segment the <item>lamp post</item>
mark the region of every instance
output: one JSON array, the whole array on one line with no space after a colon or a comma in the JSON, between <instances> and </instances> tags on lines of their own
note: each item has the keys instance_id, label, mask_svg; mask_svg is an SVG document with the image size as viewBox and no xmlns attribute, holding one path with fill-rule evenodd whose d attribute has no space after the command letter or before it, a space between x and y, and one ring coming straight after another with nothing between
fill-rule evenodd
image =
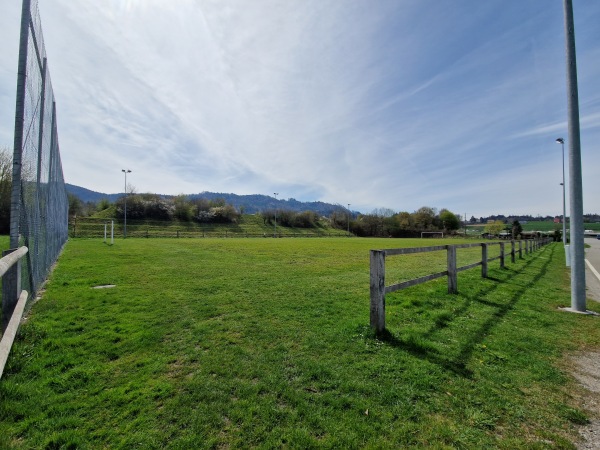
<instances>
[{"instance_id":1,"label":"lamp post","mask_svg":"<svg viewBox=\"0 0 600 450\"><path fill-rule=\"evenodd\" d=\"M564 138L556 138L556 142L562 145L562 183L561 183L563 190L563 219L562 221L563 225L562 229L563 237L563 245L566 245L566 202L565 191L566 187L565 182L565 171L564 148Z\"/></svg>"},{"instance_id":2,"label":"lamp post","mask_svg":"<svg viewBox=\"0 0 600 450\"><path fill-rule=\"evenodd\" d=\"M125 180L125 186L124 213L124 238L128 237L127 236L126 227L127 205L127 173L131 173L131 170L127 169L122 169L123 174L124 172Z\"/></svg>"},{"instance_id":3,"label":"lamp post","mask_svg":"<svg viewBox=\"0 0 600 450\"><path fill-rule=\"evenodd\" d=\"M584 246L583 199L581 153L580 136L579 107L574 24L572 0L563 0L565 22L568 107L569 158L570 232L571 286L571 310L578 312L586 312L585 253Z\"/></svg>"},{"instance_id":4,"label":"lamp post","mask_svg":"<svg viewBox=\"0 0 600 450\"><path fill-rule=\"evenodd\" d=\"M275 215L274 232L274 236L276 239L277 235L277 205L276 203L275 211ZM277 196L279 195L278 193L274 193L275 197L276 202L277 200Z\"/></svg>"},{"instance_id":5,"label":"lamp post","mask_svg":"<svg viewBox=\"0 0 600 450\"><path fill-rule=\"evenodd\" d=\"M348 231L348 236L350 236L350 217L351 213L350 209L350 205L349 203L347 204L348 208L348 226L347 233Z\"/></svg>"}]
</instances>

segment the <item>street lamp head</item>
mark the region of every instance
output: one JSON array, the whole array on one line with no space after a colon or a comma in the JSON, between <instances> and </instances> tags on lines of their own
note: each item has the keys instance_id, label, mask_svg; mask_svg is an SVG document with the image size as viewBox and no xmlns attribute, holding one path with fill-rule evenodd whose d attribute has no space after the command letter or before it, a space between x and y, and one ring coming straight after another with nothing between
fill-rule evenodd
<instances>
[{"instance_id":1,"label":"street lamp head","mask_svg":"<svg viewBox=\"0 0 600 450\"><path fill-rule=\"evenodd\" d=\"M556 141L557 143L564 144L564 139L562 138L557 138Z\"/></svg>"},{"instance_id":2,"label":"street lamp head","mask_svg":"<svg viewBox=\"0 0 600 450\"><path fill-rule=\"evenodd\" d=\"M131 173L131 170L127 169L126 171L126 169L122 169L122 172L127 173Z\"/></svg>"}]
</instances>

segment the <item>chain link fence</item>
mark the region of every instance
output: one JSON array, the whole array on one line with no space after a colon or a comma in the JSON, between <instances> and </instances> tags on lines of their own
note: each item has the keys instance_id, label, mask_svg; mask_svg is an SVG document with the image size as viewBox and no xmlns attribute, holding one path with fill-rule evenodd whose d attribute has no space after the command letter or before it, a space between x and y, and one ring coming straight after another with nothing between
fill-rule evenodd
<instances>
[{"instance_id":1,"label":"chain link fence","mask_svg":"<svg viewBox=\"0 0 600 450\"><path fill-rule=\"evenodd\" d=\"M68 200L65 187L60 156L57 130L56 107L46 56L37 0L23 0L18 71L11 201L10 247L14 249L25 244L29 249L21 278L21 287L31 293L35 293L42 285L68 237Z\"/></svg>"}]
</instances>

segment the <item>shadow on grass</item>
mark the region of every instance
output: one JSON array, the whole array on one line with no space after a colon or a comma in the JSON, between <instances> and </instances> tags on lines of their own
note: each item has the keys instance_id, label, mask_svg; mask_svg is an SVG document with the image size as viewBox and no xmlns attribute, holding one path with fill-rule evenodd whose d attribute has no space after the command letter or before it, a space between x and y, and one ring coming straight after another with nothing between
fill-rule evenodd
<instances>
[{"instance_id":1,"label":"shadow on grass","mask_svg":"<svg viewBox=\"0 0 600 450\"><path fill-rule=\"evenodd\" d=\"M555 246L545 246L535 257L528 260L518 269L507 267L502 271L508 275L504 278L487 277L488 281L496 282L493 286L483 288L473 293L464 296L464 303L453 311L438 318L426 332L413 334L401 337L386 329L376 335L378 339L402 350L416 357L438 365L444 369L468 378L472 377L473 373L467 366L475 350L490 332L517 304L527 291L546 275L549 266L554 258ZM443 354L435 348L431 339L437 332L449 326L452 322L466 313L473 303L478 303L496 310L472 334L472 338L461 346L457 355L453 357L447 354ZM537 272L529 282L520 286L513 296L505 302L494 302L484 298L529 269L531 264L538 260L541 255L545 255L547 259L540 267Z\"/></svg>"}]
</instances>

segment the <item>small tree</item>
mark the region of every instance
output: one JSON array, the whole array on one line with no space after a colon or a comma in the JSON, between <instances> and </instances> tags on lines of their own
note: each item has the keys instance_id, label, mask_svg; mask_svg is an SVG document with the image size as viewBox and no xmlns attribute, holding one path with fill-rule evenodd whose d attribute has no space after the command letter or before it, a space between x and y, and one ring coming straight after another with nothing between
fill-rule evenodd
<instances>
[{"instance_id":1,"label":"small tree","mask_svg":"<svg viewBox=\"0 0 600 450\"><path fill-rule=\"evenodd\" d=\"M446 209L442 209L440 212L439 217L443 227L446 230L458 230L460 227L460 220L455 214L450 211Z\"/></svg>"},{"instance_id":2,"label":"small tree","mask_svg":"<svg viewBox=\"0 0 600 450\"><path fill-rule=\"evenodd\" d=\"M83 212L83 205L80 199L76 196L70 193L67 194L68 198L68 202L69 206L68 214L72 217L77 215L81 216Z\"/></svg>"},{"instance_id":3,"label":"small tree","mask_svg":"<svg viewBox=\"0 0 600 450\"><path fill-rule=\"evenodd\" d=\"M10 230L11 191L12 189L12 151L8 148L0 149L0 234L8 234Z\"/></svg>"},{"instance_id":4,"label":"small tree","mask_svg":"<svg viewBox=\"0 0 600 450\"><path fill-rule=\"evenodd\" d=\"M103 211L109 208L111 205L110 201L106 198L102 198L98 203L96 207L97 211Z\"/></svg>"},{"instance_id":5,"label":"small tree","mask_svg":"<svg viewBox=\"0 0 600 450\"><path fill-rule=\"evenodd\" d=\"M436 221L437 211L435 208L427 207L422 207L415 211L412 215L415 227L417 230L424 231L430 230L436 228Z\"/></svg>"},{"instance_id":6,"label":"small tree","mask_svg":"<svg viewBox=\"0 0 600 450\"><path fill-rule=\"evenodd\" d=\"M193 206L192 204L185 195L181 194L173 199L174 207L174 217L182 221L190 221L193 216Z\"/></svg>"},{"instance_id":7,"label":"small tree","mask_svg":"<svg viewBox=\"0 0 600 450\"><path fill-rule=\"evenodd\" d=\"M554 232L553 237L555 242L561 242L562 240L562 225L560 224L556 224L554 228Z\"/></svg>"},{"instance_id":8,"label":"small tree","mask_svg":"<svg viewBox=\"0 0 600 450\"><path fill-rule=\"evenodd\" d=\"M484 229L485 232L491 235L498 235L505 227L505 223L499 220L497 220L492 223L487 224Z\"/></svg>"},{"instance_id":9,"label":"small tree","mask_svg":"<svg viewBox=\"0 0 600 450\"><path fill-rule=\"evenodd\" d=\"M512 224L512 230L511 228L512 234L512 238L515 239L516 239L522 234L523 230L522 226L521 225L518 220L514 220Z\"/></svg>"},{"instance_id":10,"label":"small tree","mask_svg":"<svg viewBox=\"0 0 600 450\"><path fill-rule=\"evenodd\" d=\"M409 230L413 229L414 225L413 219L409 212L404 211L399 213L395 216L400 230Z\"/></svg>"}]
</instances>

